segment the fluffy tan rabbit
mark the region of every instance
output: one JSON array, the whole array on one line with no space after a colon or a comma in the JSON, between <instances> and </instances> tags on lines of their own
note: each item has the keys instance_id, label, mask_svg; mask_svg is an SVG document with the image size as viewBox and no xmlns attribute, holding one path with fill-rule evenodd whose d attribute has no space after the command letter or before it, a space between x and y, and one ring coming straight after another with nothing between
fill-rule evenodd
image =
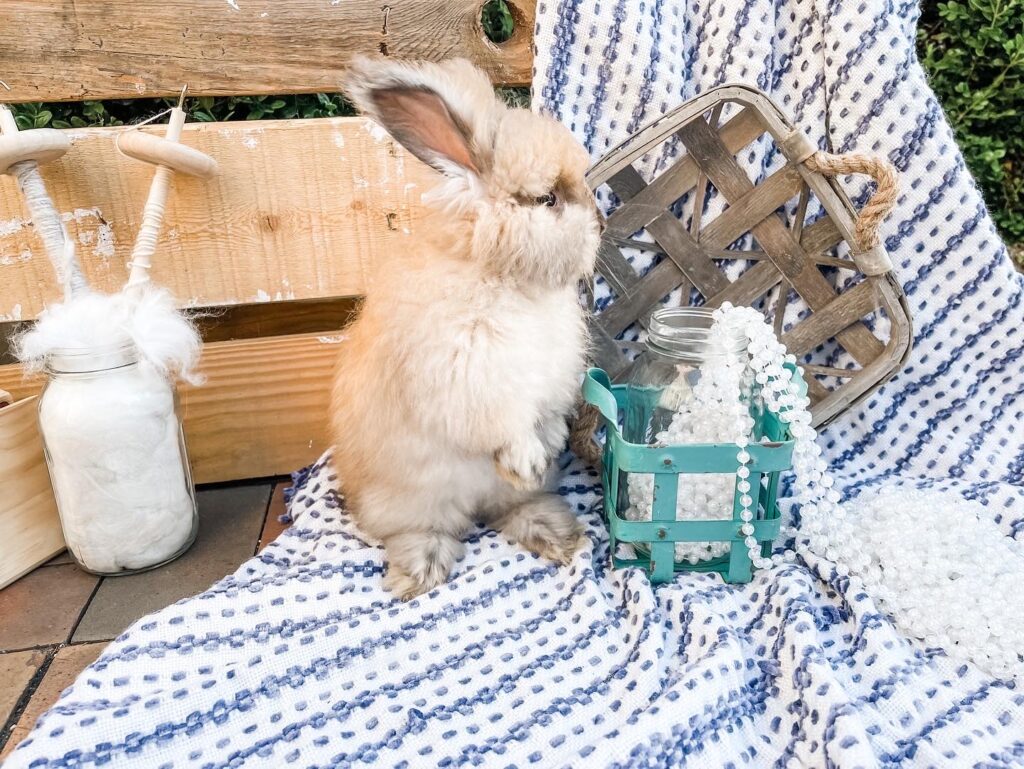
<instances>
[{"instance_id":1,"label":"fluffy tan rabbit","mask_svg":"<svg viewBox=\"0 0 1024 769\"><path fill-rule=\"evenodd\" d=\"M495 97L489 78L464 60L436 64L362 59L353 63L346 89L356 105L417 157L446 177L427 199L436 209L400 260L389 262L375 277L359 315L342 344L333 393L334 462L347 500L363 530L384 542L389 563L385 584L404 600L442 584L463 550L462 538L477 519L528 549L564 565L581 543L582 528L563 500L542 490L551 462L567 440L566 420L576 397L588 346L584 318L577 299L577 280L591 273L599 241L599 223L594 200L583 179L589 158L569 132L554 120L505 105Z\"/></svg>"}]
</instances>

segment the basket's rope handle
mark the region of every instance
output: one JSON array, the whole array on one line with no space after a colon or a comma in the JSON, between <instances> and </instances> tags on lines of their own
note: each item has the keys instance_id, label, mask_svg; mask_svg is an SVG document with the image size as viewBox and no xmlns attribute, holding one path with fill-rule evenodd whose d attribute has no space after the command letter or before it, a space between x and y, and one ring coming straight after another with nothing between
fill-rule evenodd
<instances>
[{"instance_id":1,"label":"basket's rope handle","mask_svg":"<svg viewBox=\"0 0 1024 769\"><path fill-rule=\"evenodd\" d=\"M854 153L840 155L819 151L808 156L804 162L809 170L828 176L837 176L847 174L864 174L875 180L877 187L874 193L858 214L855 224L856 247L862 251L868 251L880 245L879 227L896 203L899 190L899 178L895 167L887 160L878 156Z\"/></svg>"},{"instance_id":2,"label":"basket's rope handle","mask_svg":"<svg viewBox=\"0 0 1024 769\"><path fill-rule=\"evenodd\" d=\"M598 409L589 403L580 400L577 409L570 426L569 443L572 452L591 466L599 466L602 459L602 449L593 438L598 427L600 413Z\"/></svg>"}]
</instances>

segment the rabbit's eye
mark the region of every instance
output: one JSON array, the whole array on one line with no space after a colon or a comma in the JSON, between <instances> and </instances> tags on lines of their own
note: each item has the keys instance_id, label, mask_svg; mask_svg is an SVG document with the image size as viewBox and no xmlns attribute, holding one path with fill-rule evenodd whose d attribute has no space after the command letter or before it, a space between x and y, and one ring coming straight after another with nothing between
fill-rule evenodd
<instances>
[{"instance_id":1,"label":"rabbit's eye","mask_svg":"<svg viewBox=\"0 0 1024 769\"><path fill-rule=\"evenodd\" d=\"M556 205L557 201L556 195L552 192L536 198L535 202L540 205L544 205L548 207L552 207Z\"/></svg>"}]
</instances>

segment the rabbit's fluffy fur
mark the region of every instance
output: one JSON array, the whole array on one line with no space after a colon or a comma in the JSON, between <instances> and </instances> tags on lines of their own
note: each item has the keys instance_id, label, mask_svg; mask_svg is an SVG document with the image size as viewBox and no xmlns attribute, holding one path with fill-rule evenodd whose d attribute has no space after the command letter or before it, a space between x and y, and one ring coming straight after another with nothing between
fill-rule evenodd
<instances>
[{"instance_id":1,"label":"rabbit's fluffy fur","mask_svg":"<svg viewBox=\"0 0 1024 769\"><path fill-rule=\"evenodd\" d=\"M560 563L567 563L582 541L582 527L560 497L542 491L552 460L563 447L586 356L586 327L577 296L577 280L591 273L599 240L599 216L584 177L588 156L567 130L552 119L498 102L487 77L464 60L435 64L362 59L352 65L346 90L358 106L412 153L444 175L428 200L437 209L410 239L402 259L389 262L373 280L358 317L341 346L332 402L334 461L348 501L361 528L384 543L388 560L387 587L407 600L442 583L463 551L462 538L477 519L495 527L513 542Z\"/></svg>"}]
</instances>

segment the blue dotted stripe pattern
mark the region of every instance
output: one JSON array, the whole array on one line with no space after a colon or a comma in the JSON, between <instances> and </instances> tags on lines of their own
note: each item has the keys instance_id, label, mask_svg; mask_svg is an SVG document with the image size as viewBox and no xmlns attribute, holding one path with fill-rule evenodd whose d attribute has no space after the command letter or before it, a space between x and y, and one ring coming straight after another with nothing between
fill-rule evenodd
<instances>
[{"instance_id":1,"label":"blue dotted stripe pattern","mask_svg":"<svg viewBox=\"0 0 1024 769\"><path fill-rule=\"evenodd\" d=\"M505 542L493 530L475 529L449 583L406 604L382 590L383 552L359 532L336 491L329 456L296 475L288 505L293 524L266 551L202 593L140 620L109 646L47 713L9 759L6 767L255 767L672 766L807 766L930 765L1013 765L1021 756L1022 697L1005 684L900 637L871 600L823 562L786 566L743 586L728 586L707 575L688 575L654 589L641 571L608 569L606 532L597 514L598 490L594 473L566 454L561 492L586 524L589 543L568 567L558 568Z\"/></svg>"},{"instance_id":2,"label":"blue dotted stripe pattern","mask_svg":"<svg viewBox=\"0 0 1024 769\"><path fill-rule=\"evenodd\" d=\"M775 569L744 586L727 586L705 575L685 575L654 589L640 571L608 569L608 540L598 515L600 486L595 472L564 456L561 491L587 526L589 544L567 568L556 568L481 528L473 532L449 583L409 603L396 602L382 588L383 552L352 523L327 456L296 474L288 503L292 525L276 543L204 592L138 621L85 670L8 759L4 769L75 767L210 769L217 767L792 767L1024 767L1024 693L899 634L870 598L821 559ZM912 51L917 3L891 0L597 0L541 0L537 6L534 103L567 125L596 158L643 123L722 82L743 81L761 86L820 147L884 153L902 172L903 189L883 234L915 317L915 348L907 367L868 401L833 424L820 439L842 488L853 503L883 483L941 489L979 500L1008 536L1024 532L1024 431L1021 280L1012 267ZM767 142L755 142L738 158L755 181L779 169L783 160ZM644 160L647 178L664 169L680 150L670 142ZM858 179L846 179L851 198L863 201L869 189ZM651 269L651 253L629 253L637 271ZM723 209L713 189L704 203L708 219ZM806 309L793 301L786 322L794 322ZM830 361L845 366L844 352L829 348ZM599 285L599 307L611 300ZM686 199L674 211L688 217Z\"/></svg>"}]
</instances>

